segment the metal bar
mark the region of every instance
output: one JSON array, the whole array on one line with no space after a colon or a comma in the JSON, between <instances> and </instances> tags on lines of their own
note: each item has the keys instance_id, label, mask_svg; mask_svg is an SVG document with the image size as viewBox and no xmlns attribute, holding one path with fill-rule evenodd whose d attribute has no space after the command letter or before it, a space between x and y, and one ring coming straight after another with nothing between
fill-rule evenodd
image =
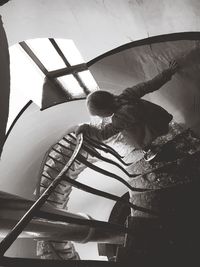
<instances>
[{"instance_id":1,"label":"metal bar","mask_svg":"<svg viewBox=\"0 0 200 267\"><path fill-rule=\"evenodd\" d=\"M60 48L57 43L53 38L49 38L49 40L59 55L67 67L71 67L70 63L68 61Z\"/></svg>"},{"instance_id":2,"label":"metal bar","mask_svg":"<svg viewBox=\"0 0 200 267\"><path fill-rule=\"evenodd\" d=\"M55 158L49 154L48 157L54 161L62 165L64 165L66 164L62 162Z\"/></svg>"},{"instance_id":3,"label":"metal bar","mask_svg":"<svg viewBox=\"0 0 200 267\"><path fill-rule=\"evenodd\" d=\"M67 149L73 152L73 148L72 150L71 148L59 143L57 143L57 144L65 149ZM76 159L75 162L77 162L79 164L81 163Z\"/></svg>"},{"instance_id":4,"label":"metal bar","mask_svg":"<svg viewBox=\"0 0 200 267\"><path fill-rule=\"evenodd\" d=\"M28 55L34 62L43 73L46 77L48 75L48 71L42 63L34 53L31 49L26 43L27 42L22 41L24 42L20 42L19 44Z\"/></svg>"},{"instance_id":5,"label":"metal bar","mask_svg":"<svg viewBox=\"0 0 200 267\"><path fill-rule=\"evenodd\" d=\"M48 199L45 201L53 203L60 205L63 205L63 202L60 202L53 200Z\"/></svg>"},{"instance_id":6,"label":"metal bar","mask_svg":"<svg viewBox=\"0 0 200 267\"><path fill-rule=\"evenodd\" d=\"M99 159L116 166L117 167L122 170L125 174L131 178L133 178L137 177L142 174L141 173L137 174L132 174L130 173L119 164L116 162L103 156L94 149L83 143L83 147L90 155L94 156Z\"/></svg>"},{"instance_id":7,"label":"metal bar","mask_svg":"<svg viewBox=\"0 0 200 267\"><path fill-rule=\"evenodd\" d=\"M56 78L67 75L72 74L79 72L84 71L88 69L86 63L82 63L74 66L62 68L57 70L51 71L48 72L47 77L52 78Z\"/></svg>"},{"instance_id":8,"label":"metal bar","mask_svg":"<svg viewBox=\"0 0 200 267\"><path fill-rule=\"evenodd\" d=\"M65 137L62 138L68 143L74 146L76 145L71 141L69 140Z\"/></svg>"},{"instance_id":9,"label":"metal bar","mask_svg":"<svg viewBox=\"0 0 200 267\"><path fill-rule=\"evenodd\" d=\"M62 193L54 189L54 193L62 195L64 195L64 193ZM46 188L49 187L43 184L40 184L40 187Z\"/></svg>"},{"instance_id":10,"label":"metal bar","mask_svg":"<svg viewBox=\"0 0 200 267\"><path fill-rule=\"evenodd\" d=\"M71 66L67 59L60 48L56 41L52 38L49 38L49 40L61 58L67 67L71 67ZM79 84L81 88L82 88L86 95L90 92L86 85L84 83L81 79L77 73L73 73L73 75Z\"/></svg>"},{"instance_id":11,"label":"metal bar","mask_svg":"<svg viewBox=\"0 0 200 267\"><path fill-rule=\"evenodd\" d=\"M124 169L121 165L114 161L103 156L99 153L93 148L89 148L91 147L87 144L87 145L83 143L82 148L83 146L83 149L91 155L97 157L99 159L116 166L122 170L126 175L132 178L136 177L140 175L141 175L141 173L137 174L131 174ZM68 142L68 143L74 145L75 147L75 144L73 143L65 137L63 139Z\"/></svg>"},{"instance_id":12,"label":"metal bar","mask_svg":"<svg viewBox=\"0 0 200 267\"><path fill-rule=\"evenodd\" d=\"M52 180L50 181L54 180L54 179L48 176L43 173L42 172L42 176L49 180Z\"/></svg>"},{"instance_id":13,"label":"metal bar","mask_svg":"<svg viewBox=\"0 0 200 267\"><path fill-rule=\"evenodd\" d=\"M70 260L67 265L65 260L50 260L38 259L22 258L2 257L0 261L1 266L8 267L24 266L37 267L64 267L68 266L73 267L94 267L92 266L99 267L103 267L101 266L108 267L124 267L124 262L118 262L94 260Z\"/></svg>"},{"instance_id":14,"label":"metal bar","mask_svg":"<svg viewBox=\"0 0 200 267\"><path fill-rule=\"evenodd\" d=\"M69 155L66 154L60 151L55 148L52 148L52 150L58 153L64 157L70 158ZM80 166L81 163L76 160L77 164L79 164Z\"/></svg>"},{"instance_id":15,"label":"metal bar","mask_svg":"<svg viewBox=\"0 0 200 267\"><path fill-rule=\"evenodd\" d=\"M122 158L124 157L118 154L120 153L118 153L112 148L108 145L102 142L101 142L98 140L90 138L90 140L86 135L86 139L89 139L89 141L94 142L94 143L104 147L108 149L110 151L111 151L119 157Z\"/></svg>"},{"instance_id":16,"label":"metal bar","mask_svg":"<svg viewBox=\"0 0 200 267\"><path fill-rule=\"evenodd\" d=\"M21 219L0 243L0 256L3 256L7 250L12 244L27 225L32 219L37 211L39 210L46 201L53 191L63 178L63 177L67 172L73 163L79 152L81 148L83 141L83 137L81 133L78 137L76 147L71 157L67 163L57 176L52 182L49 186L39 198L25 214Z\"/></svg>"},{"instance_id":17,"label":"metal bar","mask_svg":"<svg viewBox=\"0 0 200 267\"><path fill-rule=\"evenodd\" d=\"M57 172L59 172L59 170L55 168L54 168L50 165L47 163L45 163L45 166Z\"/></svg>"},{"instance_id":18,"label":"metal bar","mask_svg":"<svg viewBox=\"0 0 200 267\"><path fill-rule=\"evenodd\" d=\"M72 150L71 148L64 145L58 142L57 144L64 148L69 150L73 152L73 148Z\"/></svg>"},{"instance_id":19,"label":"metal bar","mask_svg":"<svg viewBox=\"0 0 200 267\"><path fill-rule=\"evenodd\" d=\"M99 153L93 148L89 148L91 147L87 144L87 146L84 142L82 146L90 155L97 157L99 159L116 166L122 170L126 175L132 178L139 177L137 176L141 175L141 173L137 174L131 174L124 169L121 165L114 161L103 156ZM68 143L74 145L75 147L75 144L71 142L71 141L64 137L63 139L68 142ZM72 135L69 136L71 137L75 140L76 140L74 136Z\"/></svg>"},{"instance_id":20,"label":"metal bar","mask_svg":"<svg viewBox=\"0 0 200 267\"><path fill-rule=\"evenodd\" d=\"M45 163L45 166L57 172L60 172L60 170L58 170L58 169L53 167L47 163ZM73 171L75 170L71 167L69 168Z\"/></svg>"},{"instance_id":21,"label":"metal bar","mask_svg":"<svg viewBox=\"0 0 200 267\"><path fill-rule=\"evenodd\" d=\"M94 140L90 138L90 139L86 136L84 136L84 141L88 142L91 146L95 146L96 148L101 150L107 153L110 153L111 154L119 160L122 164L126 166L129 166L133 163L127 163L122 160L123 157L118 154L114 149L107 145L103 143L96 140ZM71 136L75 141L76 139L76 138L73 134L69 134L70 138Z\"/></svg>"},{"instance_id":22,"label":"metal bar","mask_svg":"<svg viewBox=\"0 0 200 267\"><path fill-rule=\"evenodd\" d=\"M91 92L90 91L88 88L85 84L80 77L78 73L75 73L73 74L74 76L81 88L83 88L85 94L87 95Z\"/></svg>"},{"instance_id":23,"label":"metal bar","mask_svg":"<svg viewBox=\"0 0 200 267\"><path fill-rule=\"evenodd\" d=\"M83 140L88 143L92 146L96 147L98 149L103 151L107 153L109 153L119 160L122 164L126 166L129 166L133 163L127 163L123 161L121 157L117 152L113 153L112 149L111 151L109 146L109 150L107 147L104 147L88 139L87 140Z\"/></svg>"},{"instance_id":24,"label":"metal bar","mask_svg":"<svg viewBox=\"0 0 200 267\"><path fill-rule=\"evenodd\" d=\"M75 224L80 225L90 226L94 228L102 228L106 230L113 231L111 230L117 231L115 230L125 233L131 233L131 231L129 228L122 225L106 222L98 220L76 218L64 215L57 214L39 210L36 215L40 218L47 219L53 221L58 221Z\"/></svg>"},{"instance_id":25,"label":"metal bar","mask_svg":"<svg viewBox=\"0 0 200 267\"><path fill-rule=\"evenodd\" d=\"M95 165L94 165L86 160L82 155L78 155L77 157L80 161L81 162L87 166L88 167L96 171L105 175L113 178L117 180L122 183L132 191L139 192L145 192L150 190L151 189L137 188L133 187L127 182L123 179L117 175L108 171L102 169Z\"/></svg>"},{"instance_id":26,"label":"metal bar","mask_svg":"<svg viewBox=\"0 0 200 267\"><path fill-rule=\"evenodd\" d=\"M102 191L86 185L77 181L78 180L74 180L69 177L65 176L64 180L68 182L71 185L83 191L96 195L112 200L121 202L122 203L127 204L131 209L141 211L152 215L157 215L157 212L146 208L137 206L128 201L127 200L115 195Z\"/></svg>"},{"instance_id":27,"label":"metal bar","mask_svg":"<svg viewBox=\"0 0 200 267\"><path fill-rule=\"evenodd\" d=\"M49 180L52 180L50 181L54 180L54 177L53 179L45 169L45 173L46 171L50 177L49 177L43 173L42 172L42 176ZM64 187L66 186L66 185L60 182L59 185L60 185Z\"/></svg>"}]
</instances>

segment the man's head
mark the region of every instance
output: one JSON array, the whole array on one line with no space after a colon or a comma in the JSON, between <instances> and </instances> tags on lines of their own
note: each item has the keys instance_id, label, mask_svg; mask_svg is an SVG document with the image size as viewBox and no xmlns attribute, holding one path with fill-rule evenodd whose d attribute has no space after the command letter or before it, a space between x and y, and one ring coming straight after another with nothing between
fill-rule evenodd
<instances>
[{"instance_id":1,"label":"man's head","mask_svg":"<svg viewBox=\"0 0 200 267\"><path fill-rule=\"evenodd\" d=\"M115 109L115 96L112 94L106 91L98 90L100 91L96 91L88 95L87 100L87 106L91 115L93 115L103 117L108 117L112 115L114 113Z\"/></svg>"}]
</instances>

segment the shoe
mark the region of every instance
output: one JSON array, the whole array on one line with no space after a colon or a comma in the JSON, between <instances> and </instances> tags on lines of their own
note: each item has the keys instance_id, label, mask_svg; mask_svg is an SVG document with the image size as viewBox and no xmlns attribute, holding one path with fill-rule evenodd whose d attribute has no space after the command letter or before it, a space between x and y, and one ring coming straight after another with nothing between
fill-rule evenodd
<instances>
[{"instance_id":1,"label":"shoe","mask_svg":"<svg viewBox=\"0 0 200 267\"><path fill-rule=\"evenodd\" d=\"M149 161L153 160L157 155L159 153L154 151L150 149L147 151L143 151L144 155L144 157L145 161L149 162Z\"/></svg>"}]
</instances>

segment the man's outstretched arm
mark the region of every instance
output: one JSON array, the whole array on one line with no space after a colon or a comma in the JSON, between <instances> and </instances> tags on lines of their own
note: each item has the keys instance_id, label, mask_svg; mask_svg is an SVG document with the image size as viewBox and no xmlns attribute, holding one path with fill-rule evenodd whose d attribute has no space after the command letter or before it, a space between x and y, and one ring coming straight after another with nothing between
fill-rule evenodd
<instances>
[{"instance_id":1,"label":"man's outstretched arm","mask_svg":"<svg viewBox=\"0 0 200 267\"><path fill-rule=\"evenodd\" d=\"M136 97L140 98L147 94L157 90L161 88L164 84L168 82L171 78L177 71L179 67L177 62L176 61L172 61L169 66L169 68L163 71L152 79L146 82L140 83L137 85L130 88L125 89L124 93L130 97Z\"/></svg>"},{"instance_id":2,"label":"man's outstretched arm","mask_svg":"<svg viewBox=\"0 0 200 267\"><path fill-rule=\"evenodd\" d=\"M76 131L76 135L82 133L88 137L101 141L102 141L106 140L115 135L119 133L120 131L120 129L115 128L112 123L110 123L100 128L98 128L89 124L84 124L80 125Z\"/></svg>"}]
</instances>

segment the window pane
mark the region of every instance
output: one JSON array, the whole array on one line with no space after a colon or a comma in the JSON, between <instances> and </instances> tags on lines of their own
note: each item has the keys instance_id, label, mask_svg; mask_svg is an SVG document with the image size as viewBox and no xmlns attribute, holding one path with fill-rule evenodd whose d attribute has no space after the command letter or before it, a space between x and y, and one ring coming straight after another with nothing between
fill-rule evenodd
<instances>
[{"instance_id":1,"label":"window pane","mask_svg":"<svg viewBox=\"0 0 200 267\"><path fill-rule=\"evenodd\" d=\"M66 58L70 64L70 65L74 65L84 63L84 61L80 53L76 47L73 41L71 40L59 39L55 39L59 47L62 51Z\"/></svg>"},{"instance_id":2,"label":"window pane","mask_svg":"<svg viewBox=\"0 0 200 267\"><path fill-rule=\"evenodd\" d=\"M85 71L83 71L78 73L79 76L83 82L86 86L91 92L96 90L99 89L97 84L95 80L89 70Z\"/></svg>"},{"instance_id":3,"label":"window pane","mask_svg":"<svg viewBox=\"0 0 200 267\"><path fill-rule=\"evenodd\" d=\"M27 103L30 99L34 102L39 106L41 106L42 88L44 80L44 76L42 72L38 68L35 64L18 44L17 45L11 46L9 50L10 54L10 69L11 75L10 102L9 111L8 128L16 116Z\"/></svg>"},{"instance_id":4,"label":"window pane","mask_svg":"<svg viewBox=\"0 0 200 267\"><path fill-rule=\"evenodd\" d=\"M48 71L50 71L63 68L67 66L65 64L49 40L45 38L38 38L40 39L36 39L25 41L32 50Z\"/></svg>"},{"instance_id":5,"label":"window pane","mask_svg":"<svg viewBox=\"0 0 200 267\"><path fill-rule=\"evenodd\" d=\"M73 75L67 75L59 78L58 79L66 90L67 91L73 96L76 97L84 97L85 95L83 90L80 86L76 79L75 79Z\"/></svg>"}]
</instances>

